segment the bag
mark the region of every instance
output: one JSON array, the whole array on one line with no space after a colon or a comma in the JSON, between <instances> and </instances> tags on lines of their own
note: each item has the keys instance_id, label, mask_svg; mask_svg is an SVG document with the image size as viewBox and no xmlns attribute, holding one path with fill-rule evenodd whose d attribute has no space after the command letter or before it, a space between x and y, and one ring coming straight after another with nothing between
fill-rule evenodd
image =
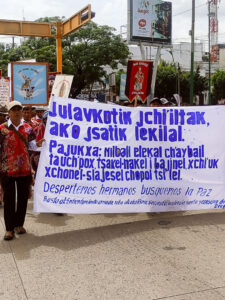
<instances>
[{"instance_id":1,"label":"bag","mask_svg":"<svg viewBox=\"0 0 225 300\"><path fill-rule=\"evenodd\" d=\"M2 124L4 125L6 129L10 130L17 134L17 135L24 143L27 149L28 149L28 143L27 141L22 134L18 131L17 131L13 125L8 126L8 122L6 122Z\"/></svg>"}]
</instances>

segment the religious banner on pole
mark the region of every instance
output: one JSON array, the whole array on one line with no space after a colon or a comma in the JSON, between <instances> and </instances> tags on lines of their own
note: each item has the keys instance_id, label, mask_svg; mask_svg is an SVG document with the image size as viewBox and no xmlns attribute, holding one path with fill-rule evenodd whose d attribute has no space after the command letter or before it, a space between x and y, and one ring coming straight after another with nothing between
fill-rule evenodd
<instances>
[{"instance_id":1,"label":"religious banner on pole","mask_svg":"<svg viewBox=\"0 0 225 300\"><path fill-rule=\"evenodd\" d=\"M69 96L70 90L72 85L73 77L75 76L71 75L59 75L57 74L55 78L54 84L52 88L52 96L56 96L66 98L70 97Z\"/></svg>"},{"instance_id":2,"label":"religious banner on pole","mask_svg":"<svg viewBox=\"0 0 225 300\"><path fill-rule=\"evenodd\" d=\"M24 105L47 105L48 87L48 63L41 62L37 63L31 62L13 62L10 64L11 78L11 92L12 100L20 101Z\"/></svg>"},{"instance_id":3,"label":"religious banner on pole","mask_svg":"<svg viewBox=\"0 0 225 300\"><path fill-rule=\"evenodd\" d=\"M152 78L153 66L153 62L151 61L128 60L127 72L126 85L125 90L125 94L131 103L139 96L139 99L140 97L142 103L145 103L148 96L149 96L150 92Z\"/></svg>"}]
</instances>

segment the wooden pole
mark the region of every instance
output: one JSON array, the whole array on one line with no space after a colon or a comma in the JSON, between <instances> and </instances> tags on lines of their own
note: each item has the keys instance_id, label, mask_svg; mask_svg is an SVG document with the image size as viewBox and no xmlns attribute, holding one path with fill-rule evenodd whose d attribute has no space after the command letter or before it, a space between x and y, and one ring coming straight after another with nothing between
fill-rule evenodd
<instances>
[{"instance_id":1,"label":"wooden pole","mask_svg":"<svg viewBox=\"0 0 225 300\"><path fill-rule=\"evenodd\" d=\"M29 104L29 119L31 123L32 115L32 106L33 105ZM29 125L30 125L30 124L29 123Z\"/></svg>"},{"instance_id":2,"label":"wooden pole","mask_svg":"<svg viewBox=\"0 0 225 300\"><path fill-rule=\"evenodd\" d=\"M138 96L136 96L135 99L134 103L134 107L137 107L138 105Z\"/></svg>"},{"instance_id":3,"label":"wooden pole","mask_svg":"<svg viewBox=\"0 0 225 300\"><path fill-rule=\"evenodd\" d=\"M59 22L56 23L57 30L56 39L57 61L57 72L60 72L62 75L62 38L61 27L61 23Z\"/></svg>"}]
</instances>

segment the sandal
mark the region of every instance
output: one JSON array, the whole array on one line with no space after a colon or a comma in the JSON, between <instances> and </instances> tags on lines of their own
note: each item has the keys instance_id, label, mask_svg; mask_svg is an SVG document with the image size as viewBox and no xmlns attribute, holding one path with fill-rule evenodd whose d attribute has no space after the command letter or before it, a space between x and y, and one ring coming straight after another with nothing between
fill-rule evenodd
<instances>
[{"instance_id":1,"label":"sandal","mask_svg":"<svg viewBox=\"0 0 225 300\"><path fill-rule=\"evenodd\" d=\"M14 231L6 231L4 238L4 240L7 240L8 241L13 239L14 237Z\"/></svg>"},{"instance_id":2,"label":"sandal","mask_svg":"<svg viewBox=\"0 0 225 300\"><path fill-rule=\"evenodd\" d=\"M19 226L15 228L16 233L19 234L25 234L26 233L26 229L24 227L20 226Z\"/></svg>"}]
</instances>

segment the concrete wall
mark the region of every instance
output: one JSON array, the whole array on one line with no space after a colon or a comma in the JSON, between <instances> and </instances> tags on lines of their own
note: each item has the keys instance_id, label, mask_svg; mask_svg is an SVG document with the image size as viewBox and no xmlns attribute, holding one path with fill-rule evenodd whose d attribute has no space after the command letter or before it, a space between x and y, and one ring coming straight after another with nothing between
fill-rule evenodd
<instances>
[{"instance_id":1,"label":"concrete wall","mask_svg":"<svg viewBox=\"0 0 225 300\"><path fill-rule=\"evenodd\" d=\"M219 68L223 70L225 70L225 50L224 48L220 48L219 53Z\"/></svg>"}]
</instances>

